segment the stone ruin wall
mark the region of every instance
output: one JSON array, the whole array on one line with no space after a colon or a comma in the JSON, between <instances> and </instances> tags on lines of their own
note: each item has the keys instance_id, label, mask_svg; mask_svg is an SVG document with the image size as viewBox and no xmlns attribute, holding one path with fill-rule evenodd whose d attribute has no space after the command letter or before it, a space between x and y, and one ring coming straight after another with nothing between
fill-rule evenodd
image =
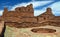
<instances>
[{"instance_id":1,"label":"stone ruin wall","mask_svg":"<svg viewBox=\"0 0 60 37\"><path fill-rule=\"evenodd\" d=\"M34 12L32 4L31 4L26 7L18 7L14 10L16 11L8 11L7 8L5 8L2 16L6 22L7 21L9 20L10 21L23 22L37 22L36 16L35 18L34 16ZM13 17L14 17L14 18L13 19ZM6 21L6 19L7 19L7 20Z\"/></svg>"},{"instance_id":2,"label":"stone ruin wall","mask_svg":"<svg viewBox=\"0 0 60 37\"><path fill-rule=\"evenodd\" d=\"M9 17L20 17L18 16L25 17L33 17L34 15L33 5L31 4L26 7L18 7L14 9L16 10L12 11L8 11L8 9L6 8L4 9L3 16L6 17L6 16Z\"/></svg>"},{"instance_id":3,"label":"stone ruin wall","mask_svg":"<svg viewBox=\"0 0 60 37\"><path fill-rule=\"evenodd\" d=\"M60 28L60 16L58 17L54 16L51 12L47 11L44 13L38 16L34 16L34 10L32 4L31 4L26 7L18 7L14 10L16 11L9 11L7 10L9 9L5 8L3 13L2 18L0 18L1 19L5 21L0 21L0 34L4 26L4 24L8 26L20 28L24 28L28 27L26 28L31 27L36 27L48 25L59 26ZM49 21L52 20L54 21Z\"/></svg>"},{"instance_id":4,"label":"stone ruin wall","mask_svg":"<svg viewBox=\"0 0 60 37\"><path fill-rule=\"evenodd\" d=\"M52 11L47 8L49 10L46 10L46 12L38 16L34 16L34 9L33 9L33 5L31 4L26 6L26 7L23 7L23 6L22 7L17 7L17 8L15 8L15 11L8 11L8 9L6 8L4 10L2 17L3 18L4 22L7 22L10 25L10 23L16 23L17 24L18 23L18 24L25 23L25 24L28 24L28 25L32 23L34 25L35 24L37 25L38 24L38 25L41 25L40 23L42 23L42 22L48 22L49 20L57 20L58 18L54 19L56 17L52 14ZM29 23L29 24L28 23Z\"/></svg>"}]
</instances>

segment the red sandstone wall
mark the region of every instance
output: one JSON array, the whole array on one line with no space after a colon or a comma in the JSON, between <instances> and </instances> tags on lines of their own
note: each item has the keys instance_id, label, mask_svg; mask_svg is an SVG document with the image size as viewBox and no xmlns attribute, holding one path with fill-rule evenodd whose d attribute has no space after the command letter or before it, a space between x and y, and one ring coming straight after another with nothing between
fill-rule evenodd
<instances>
[{"instance_id":1,"label":"red sandstone wall","mask_svg":"<svg viewBox=\"0 0 60 37\"><path fill-rule=\"evenodd\" d=\"M24 22L33 22L37 23L37 18L35 17L26 17L28 18L23 18Z\"/></svg>"},{"instance_id":2,"label":"red sandstone wall","mask_svg":"<svg viewBox=\"0 0 60 37\"><path fill-rule=\"evenodd\" d=\"M52 20L56 17L52 14L52 12L51 8L47 8L45 13L42 14L35 18L34 13L33 5L31 4L26 7L18 7L14 10L16 11L8 11L7 8L4 9L3 16L2 16L5 22L6 21L9 22L7 21L16 22L21 22L19 23L24 22L33 22L38 23L50 20ZM58 19L57 17L56 20Z\"/></svg>"},{"instance_id":3,"label":"red sandstone wall","mask_svg":"<svg viewBox=\"0 0 60 37\"><path fill-rule=\"evenodd\" d=\"M8 19L3 21L8 22L16 22L20 23L25 22L32 22L37 23L37 18L35 17L31 17L21 18L13 17L15 18L11 17L5 17L5 19Z\"/></svg>"},{"instance_id":4,"label":"red sandstone wall","mask_svg":"<svg viewBox=\"0 0 60 37\"><path fill-rule=\"evenodd\" d=\"M16 17L14 16L18 17L22 16L20 17L33 17L34 15L33 5L31 4L26 7L18 7L14 10L16 11L9 11L7 10L9 9L5 8L3 13L3 17Z\"/></svg>"},{"instance_id":5,"label":"red sandstone wall","mask_svg":"<svg viewBox=\"0 0 60 37\"><path fill-rule=\"evenodd\" d=\"M23 21L23 19L22 18L12 17L5 17L4 20L6 22L17 22L22 23Z\"/></svg>"}]
</instances>

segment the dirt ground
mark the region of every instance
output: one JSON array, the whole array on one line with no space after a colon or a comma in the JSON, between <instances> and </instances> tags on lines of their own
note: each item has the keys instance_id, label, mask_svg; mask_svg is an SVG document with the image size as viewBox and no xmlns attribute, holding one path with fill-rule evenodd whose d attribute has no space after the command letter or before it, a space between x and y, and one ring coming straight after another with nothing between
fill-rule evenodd
<instances>
[{"instance_id":1,"label":"dirt ground","mask_svg":"<svg viewBox=\"0 0 60 37\"><path fill-rule=\"evenodd\" d=\"M60 27L56 27L47 25L47 26L36 27L28 28L17 28L11 27L13 28L6 26L5 37L60 37ZM46 28L55 29L57 31L54 33L35 33L30 30L34 28Z\"/></svg>"}]
</instances>

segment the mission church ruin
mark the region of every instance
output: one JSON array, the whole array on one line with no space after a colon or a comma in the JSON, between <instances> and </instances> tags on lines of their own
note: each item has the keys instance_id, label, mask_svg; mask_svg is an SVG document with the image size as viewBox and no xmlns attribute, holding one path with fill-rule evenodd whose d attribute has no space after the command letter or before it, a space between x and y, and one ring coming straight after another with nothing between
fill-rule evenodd
<instances>
[{"instance_id":1,"label":"mission church ruin","mask_svg":"<svg viewBox=\"0 0 60 37\"><path fill-rule=\"evenodd\" d=\"M60 27L60 16L56 16L52 14L52 9L51 8L47 8L45 12L42 14L38 16L34 16L34 12L33 5L31 3L29 6L28 4L25 8L24 6L15 8L15 11L8 11L7 7L6 9L5 7L4 10L3 14L0 18L1 21L4 21L4 25L12 27L21 28L25 28L36 27L49 25L52 26L56 26Z\"/></svg>"}]
</instances>

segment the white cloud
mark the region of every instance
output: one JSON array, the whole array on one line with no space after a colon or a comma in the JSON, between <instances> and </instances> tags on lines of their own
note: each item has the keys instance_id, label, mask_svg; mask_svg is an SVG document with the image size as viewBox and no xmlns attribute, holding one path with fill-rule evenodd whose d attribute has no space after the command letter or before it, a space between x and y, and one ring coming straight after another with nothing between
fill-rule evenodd
<instances>
[{"instance_id":1,"label":"white cloud","mask_svg":"<svg viewBox=\"0 0 60 37\"><path fill-rule=\"evenodd\" d=\"M36 7L44 5L53 1L31 1L33 2L24 3L20 3L16 5L13 6L11 10L13 10L17 7L26 6L32 3L33 4L33 8L36 8ZM49 6L47 6L52 8L53 14L58 15L60 15L60 2L57 2ZM44 11L45 13L46 8L48 7L44 7L42 10L36 10L34 9L34 16L36 16L42 14ZM0 10L0 15L2 15L3 10Z\"/></svg>"},{"instance_id":2,"label":"white cloud","mask_svg":"<svg viewBox=\"0 0 60 37\"><path fill-rule=\"evenodd\" d=\"M60 1L58 2L57 2L46 7L45 7L41 10L36 10L34 11L36 16L42 13L46 10L47 7L50 7L51 8L54 15L56 16L60 16Z\"/></svg>"},{"instance_id":3,"label":"white cloud","mask_svg":"<svg viewBox=\"0 0 60 37\"><path fill-rule=\"evenodd\" d=\"M30 1L32 2L24 3L20 3L16 5L13 6L11 10L13 10L17 7L26 6L32 3L33 4L33 8L37 8L36 7L44 5L53 1Z\"/></svg>"},{"instance_id":4,"label":"white cloud","mask_svg":"<svg viewBox=\"0 0 60 37\"><path fill-rule=\"evenodd\" d=\"M45 12L45 10L35 10L34 12L34 16L37 16Z\"/></svg>"},{"instance_id":5,"label":"white cloud","mask_svg":"<svg viewBox=\"0 0 60 37\"><path fill-rule=\"evenodd\" d=\"M25 7L30 4L33 4L33 8L35 8L39 6L42 6L48 3L53 2L51 1L37 1L33 0L33 1L26 3L20 3L16 5L13 6L11 10L13 10L17 7L25 6ZM34 10L34 16L40 15L40 14L44 12L44 10Z\"/></svg>"},{"instance_id":6,"label":"white cloud","mask_svg":"<svg viewBox=\"0 0 60 37\"><path fill-rule=\"evenodd\" d=\"M60 11L60 1L58 2L57 2L53 4L50 6L53 10L57 10Z\"/></svg>"},{"instance_id":7,"label":"white cloud","mask_svg":"<svg viewBox=\"0 0 60 37\"><path fill-rule=\"evenodd\" d=\"M3 13L3 10L0 10L0 15L4 14Z\"/></svg>"},{"instance_id":8,"label":"white cloud","mask_svg":"<svg viewBox=\"0 0 60 37\"><path fill-rule=\"evenodd\" d=\"M10 6L11 9L9 10L13 10L17 7L26 6L32 3L33 4L33 8L37 8L36 7L44 5L53 1L34 1L36 0L26 3L20 3L16 5L15 5L11 8ZM43 13L43 10L39 11L40 10L34 10L35 13L33 14L38 13L35 15L37 15L41 14L42 11ZM2 15L3 11L4 10L0 10L0 15ZM40 13L39 13L39 12L40 12Z\"/></svg>"},{"instance_id":9,"label":"white cloud","mask_svg":"<svg viewBox=\"0 0 60 37\"><path fill-rule=\"evenodd\" d=\"M55 15L59 15L60 13L60 1L58 2L57 2L49 6L51 7L53 12Z\"/></svg>"}]
</instances>

